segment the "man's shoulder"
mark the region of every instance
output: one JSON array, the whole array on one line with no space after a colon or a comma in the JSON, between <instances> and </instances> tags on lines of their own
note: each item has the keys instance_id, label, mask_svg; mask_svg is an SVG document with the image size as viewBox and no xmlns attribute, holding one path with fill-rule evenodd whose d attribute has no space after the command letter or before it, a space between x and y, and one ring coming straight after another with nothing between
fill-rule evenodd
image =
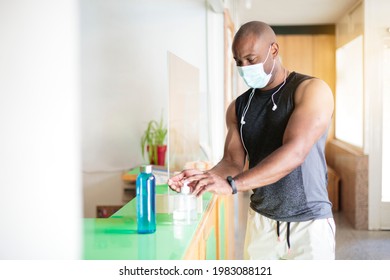
<instances>
[{"instance_id":1,"label":"man's shoulder","mask_svg":"<svg viewBox=\"0 0 390 280\"><path fill-rule=\"evenodd\" d=\"M305 80L312 79L316 79L316 77L306 74L305 74L298 72L293 71L292 73L291 71L292 78L295 80L297 80L301 82Z\"/></svg>"},{"instance_id":2,"label":"man's shoulder","mask_svg":"<svg viewBox=\"0 0 390 280\"><path fill-rule=\"evenodd\" d=\"M324 88L329 88L328 84L323 80L317 77L297 72L292 72L293 77L291 79L294 84L295 82L296 87L296 91L298 92L307 87L316 87L317 89L321 88L326 89Z\"/></svg>"},{"instance_id":3,"label":"man's shoulder","mask_svg":"<svg viewBox=\"0 0 390 280\"><path fill-rule=\"evenodd\" d=\"M249 99L249 97L253 89L251 88L245 91L245 92L241 94L234 100L233 100L232 104L234 104L236 111L238 114L242 113L243 110L247 103Z\"/></svg>"},{"instance_id":4,"label":"man's shoulder","mask_svg":"<svg viewBox=\"0 0 390 280\"><path fill-rule=\"evenodd\" d=\"M247 89L245 92L241 93L235 100L237 104L238 101L238 103L243 101L248 100L249 97L253 89L251 88Z\"/></svg>"},{"instance_id":5,"label":"man's shoulder","mask_svg":"<svg viewBox=\"0 0 390 280\"><path fill-rule=\"evenodd\" d=\"M301 101L304 99L314 97L319 99L323 98L327 98L331 95L333 99L333 96L332 91L328 84L323 80L315 77L311 77L313 78L303 80L297 87L296 89L295 98L294 98L296 103Z\"/></svg>"}]
</instances>

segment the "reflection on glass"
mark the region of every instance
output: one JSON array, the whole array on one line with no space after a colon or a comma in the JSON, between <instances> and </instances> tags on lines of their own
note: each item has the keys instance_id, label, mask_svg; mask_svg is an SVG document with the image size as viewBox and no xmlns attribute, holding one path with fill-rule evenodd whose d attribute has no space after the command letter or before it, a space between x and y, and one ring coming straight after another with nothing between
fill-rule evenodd
<instances>
[{"instance_id":1,"label":"reflection on glass","mask_svg":"<svg viewBox=\"0 0 390 280\"><path fill-rule=\"evenodd\" d=\"M146 235L138 234L137 239L138 259L141 260L152 260L156 259L156 235L155 233L153 234Z\"/></svg>"},{"instance_id":2,"label":"reflection on glass","mask_svg":"<svg viewBox=\"0 0 390 280\"><path fill-rule=\"evenodd\" d=\"M168 53L169 77L169 128L168 136L169 140L168 151L168 166L170 174L184 169L186 163L197 160L200 156L199 133L199 71L197 68L171 53Z\"/></svg>"}]
</instances>

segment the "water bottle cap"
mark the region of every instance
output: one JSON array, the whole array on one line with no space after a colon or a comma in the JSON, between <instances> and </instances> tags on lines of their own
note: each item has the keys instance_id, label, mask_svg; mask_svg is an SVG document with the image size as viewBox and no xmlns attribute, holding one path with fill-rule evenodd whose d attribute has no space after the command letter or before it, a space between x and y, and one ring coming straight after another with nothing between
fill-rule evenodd
<instances>
[{"instance_id":1,"label":"water bottle cap","mask_svg":"<svg viewBox=\"0 0 390 280\"><path fill-rule=\"evenodd\" d=\"M191 189L188 185L188 182L185 181L183 184L182 188L181 186L181 191L179 191L183 194L189 194L191 193Z\"/></svg>"},{"instance_id":2,"label":"water bottle cap","mask_svg":"<svg viewBox=\"0 0 390 280\"><path fill-rule=\"evenodd\" d=\"M142 165L140 168L140 172L143 173L152 173L152 165Z\"/></svg>"}]
</instances>

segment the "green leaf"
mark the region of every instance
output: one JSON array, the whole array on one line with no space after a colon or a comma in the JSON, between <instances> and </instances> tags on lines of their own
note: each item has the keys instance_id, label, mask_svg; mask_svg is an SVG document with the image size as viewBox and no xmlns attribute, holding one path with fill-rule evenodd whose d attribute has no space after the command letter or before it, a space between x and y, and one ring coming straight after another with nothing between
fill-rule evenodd
<instances>
[{"instance_id":1,"label":"green leaf","mask_svg":"<svg viewBox=\"0 0 390 280\"><path fill-rule=\"evenodd\" d=\"M165 125L164 126L163 114L161 114L161 117L159 122L158 122L154 120L149 121L148 125L141 138L141 152L144 159L145 159L145 150L147 146L149 146L148 157L149 160L153 157L156 164L157 164L157 146L160 145L164 145L167 134L167 129Z\"/></svg>"}]
</instances>

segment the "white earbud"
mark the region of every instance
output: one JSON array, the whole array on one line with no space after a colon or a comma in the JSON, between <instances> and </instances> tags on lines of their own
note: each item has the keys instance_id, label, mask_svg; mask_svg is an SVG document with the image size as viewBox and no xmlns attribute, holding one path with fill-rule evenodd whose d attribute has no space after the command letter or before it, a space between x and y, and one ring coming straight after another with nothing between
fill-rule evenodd
<instances>
[{"instance_id":1,"label":"white earbud","mask_svg":"<svg viewBox=\"0 0 390 280\"><path fill-rule=\"evenodd\" d=\"M271 96L271 100L273 104L272 111L275 111L277 108L277 106L274 100L274 95L281 90L281 88L285 85L287 76L287 70L285 70L285 75L284 80L282 84Z\"/></svg>"},{"instance_id":2,"label":"white earbud","mask_svg":"<svg viewBox=\"0 0 390 280\"><path fill-rule=\"evenodd\" d=\"M242 126L244 123L245 125L244 116L242 116L240 124L241 122Z\"/></svg>"}]
</instances>

